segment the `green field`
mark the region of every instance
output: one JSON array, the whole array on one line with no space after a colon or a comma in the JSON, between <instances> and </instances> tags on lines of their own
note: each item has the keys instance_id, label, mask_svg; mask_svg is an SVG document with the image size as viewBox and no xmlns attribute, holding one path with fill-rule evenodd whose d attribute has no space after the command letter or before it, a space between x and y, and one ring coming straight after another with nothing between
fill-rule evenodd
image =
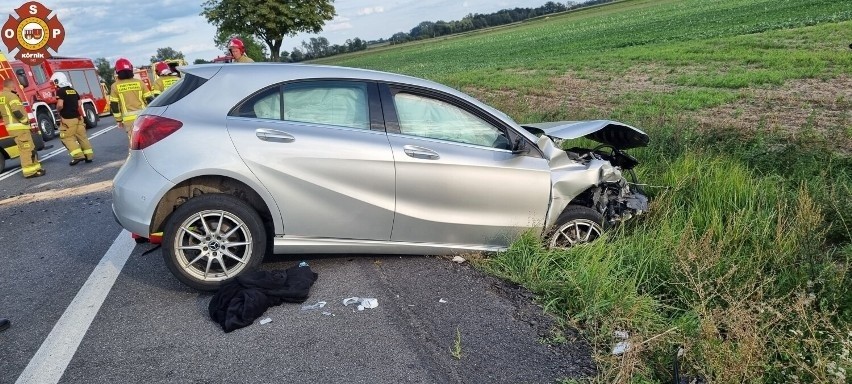
<instances>
[{"instance_id":1,"label":"green field","mask_svg":"<svg viewBox=\"0 0 852 384\"><path fill-rule=\"evenodd\" d=\"M508 27L381 48L316 61L322 63L384 70L432 79L470 93L522 122L610 118L642 128L652 137L651 146L631 152L643 162L637 169L653 198L651 213L610 233L605 240L562 252L545 250L535 236L522 237L509 251L481 259L478 266L534 290L541 303L567 326L577 326L595 347L599 376L579 381L614 382L671 382L675 350L682 346L681 373L716 383L766 382L847 383L852 372L852 182L852 5L849 1L789 0L633 0L544 18ZM621 357L610 354L616 329L628 331L633 348ZM546 343L564 342L561 331L555 328Z\"/></svg>"}]
</instances>

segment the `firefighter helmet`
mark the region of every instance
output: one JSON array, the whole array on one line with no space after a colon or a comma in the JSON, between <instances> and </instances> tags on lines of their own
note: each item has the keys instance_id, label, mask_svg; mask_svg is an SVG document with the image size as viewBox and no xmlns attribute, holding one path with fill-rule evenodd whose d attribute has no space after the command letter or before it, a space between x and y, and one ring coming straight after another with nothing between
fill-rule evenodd
<instances>
[{"instance_id":1,"label":"firefighter helmet","mask_svg":"<svg viewBox=\"0 0 852 384\"><path fill-rule=\"evenodd\" d=\"M55 72L51 77L51 81L59 87L66 87L71 86L70 82L68 81L67 77L64 73L60 72Z\"/></svg>"},{"instance_id":2,"label":"firefighter helmet","mask_svg":"<svg viewBox=\"0 0 852 384\"><path fill-rule=\"evenodd\" d=\"M240 49L241 53L245 53L245 47L241 39L237 38L232 38L229 43L228 47L229 49L233 48L237 48Z\"/></svg>"},{"instance_id":3,"label":"firefighter helmet","mask_svg":"<svg viewBox=\"0 0 852 384\"><path fill-rule=\"evenodd\" d=\"M116 61L115 66L115 71L116 73L123 70L133 70L133 67L131 63L128 59L124 58L120 58Z\"/></svg>"},{"instance_id":4,"label":"firefighter helmet","mask_svg":"<svg viewBox=\"0 0 852 384\"><path fill-rule=\"evenodd\" d=\"M168 64L162 61L155 63L155 69L158 75L162 76L171 74L172 73L171 69Z\"/></svg>"}]
</instances>

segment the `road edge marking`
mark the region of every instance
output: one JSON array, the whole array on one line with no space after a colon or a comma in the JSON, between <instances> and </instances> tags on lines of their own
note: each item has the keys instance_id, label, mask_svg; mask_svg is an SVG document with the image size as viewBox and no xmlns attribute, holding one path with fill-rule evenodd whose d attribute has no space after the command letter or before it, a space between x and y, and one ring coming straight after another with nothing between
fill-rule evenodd
<instances>
[{"instance_id":1,"label":"road edge marking","mask_svg":"<svg viewBox=\"0 0 852 384\"><path fill-rule=\"evenodd\" d=\"M38 350L18 378L15 384L43 384L58 383L103 303L136 245L127 230L122 230L64 312Z\"/></svg>"}]
</instances>

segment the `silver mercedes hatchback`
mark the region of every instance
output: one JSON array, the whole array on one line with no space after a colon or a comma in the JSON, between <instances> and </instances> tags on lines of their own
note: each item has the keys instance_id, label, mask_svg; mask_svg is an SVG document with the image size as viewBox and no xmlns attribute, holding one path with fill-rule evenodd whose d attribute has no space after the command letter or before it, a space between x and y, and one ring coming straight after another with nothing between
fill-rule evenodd
<instances>
[{"instance_id":1,"label":"silver mercedes hatchback","mask_svg":"<svg viewBox=\"0 0 852 384\"><path fill-rule=\"evenodd\" d=\"M162 254L171 272L182 282L200 290L214 290L224 282L258 266L267 253L446 254L468 251L501 251L526 230L542 236L550 247L566 247L596 239L605 228L647 211L648 200L638 187L632 170L639 162L624 151L649 144L646 133L623 123L604 120L519 125L508 116L452 88L421 79L389 73L341 67L256 63L252 64L205 64L182 68L184 78L153 101L134 124L129 157L114 179L113 211L120 225L142 238L162 236ZM586 138L600 145L562 149L564 140Z\"/></svg>"}]
</instances>

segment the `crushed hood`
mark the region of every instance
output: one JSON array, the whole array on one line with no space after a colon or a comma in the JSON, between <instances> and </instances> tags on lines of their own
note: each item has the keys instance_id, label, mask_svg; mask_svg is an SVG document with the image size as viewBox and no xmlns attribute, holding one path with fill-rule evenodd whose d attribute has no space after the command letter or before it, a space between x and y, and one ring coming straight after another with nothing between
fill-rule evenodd
<instances>
[{"instance_id":1,"label":"crushed hood","mask_svg":"<svg viewBox=\"0 0 852 384\"><path fill-rule=\"evenodd\" d=\"M627 149L647 146L649 142L649 136L641 130L626 124L609 120L591 120L587 121L568 121L522 124L520 125L533 134L538 135L542 134L554 138L568 140L584 137L603 144L607 144L619 149Z\"/></svg>"}]
</instances>

